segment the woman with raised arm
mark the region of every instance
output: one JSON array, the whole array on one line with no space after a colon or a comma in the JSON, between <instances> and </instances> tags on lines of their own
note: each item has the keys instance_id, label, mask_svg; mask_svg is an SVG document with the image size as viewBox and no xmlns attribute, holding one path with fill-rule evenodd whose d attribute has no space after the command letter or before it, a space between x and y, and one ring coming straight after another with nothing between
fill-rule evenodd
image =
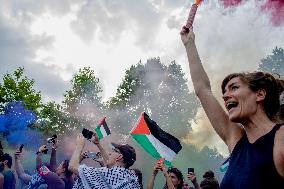
<instances>
[{"instance_id":1,"label":"woman with raised arm","mask_svg":"<svg viewBox=\"0 0 284 189\"><path fill-rule=\"evenodd\" d=\"M284 128L282 124L277 124L277 121L283 119L277 115L284 115L281 112L279 96L284 92L283 84L283 80L276 79L270 74L262 72L244 73L237 73L228 75L222 82L222 88L223 98L227 112L225 112L217 100L213 95L208 77L201 63L195 43L195 36L191 28L188 32L184 27L181 32L181 38L187 53L192 81L194 86L195 92L201 102L203 108L216 132L227 145L230 153L229 167L221 183L220 188L240 189L263 188L284 188Z\"/></svg>"}]
</instances>

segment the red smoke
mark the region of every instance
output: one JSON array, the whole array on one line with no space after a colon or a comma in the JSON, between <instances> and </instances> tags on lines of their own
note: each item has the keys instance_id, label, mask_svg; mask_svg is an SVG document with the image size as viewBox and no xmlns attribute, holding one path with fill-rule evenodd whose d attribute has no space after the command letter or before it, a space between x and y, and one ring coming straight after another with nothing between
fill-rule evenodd
<instances>
[{"instance_id":1,"label":"red smoke","mask_svg":"<svg viewBox=\"0 0 284 189\"><path fill-rule=\"evenodd\" d=\"M242 1L243 0L220 0L223 4L225 8L230 7L236 6L240 4Z\"/></svg>"},{"instance_id":2,"label":"red smoke","mask_svg":"<svg viewBox=\"0 0 284 189\"><path fill-rule=\"evenodd\" d=\"M273 25L275 26L279 26L284 23L284 0L267 0L266 3L263 4L261 8L264 12L266 12L270 14L270 19Z\"/></svg>"},{"instance_id":3,"label":"red smoke","mask_svg":"<svg viewBox=\"0 0 284 189\"><path fill-rule=\"evenodd\" d=\"M271 22L274 26L279 26L284 23L284 0L266 0L262 6L260 7L262 11L266 13L267 14L269 14ZM245 0L220 0L224 6L225 8L230 7L236 6L240 5L243 1L247 1ZM259 1L261 0L257 0L255 1Z\"/></svg>"}]
</instances>

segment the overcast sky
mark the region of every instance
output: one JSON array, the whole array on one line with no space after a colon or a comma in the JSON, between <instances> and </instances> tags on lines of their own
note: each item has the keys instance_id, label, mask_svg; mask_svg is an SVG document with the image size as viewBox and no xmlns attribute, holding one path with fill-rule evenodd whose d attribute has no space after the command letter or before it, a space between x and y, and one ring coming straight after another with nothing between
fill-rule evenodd
<instances>
[{"instance_id":1,"label":"overcast sky","mask_svg":"<svg viewBox=\"0 0 284 189\"><path fill-rule=\"evenodd\" d=\"M103 98L107 99L114 94L124 75L126 69L140 61L144 62L151 57L160 57L163 63L168 64L175 59L189 78L185 51L180 39L179 32L187 17L189 9L193 1L189 0L59 0L0 0L0 76L12 71L21 66L25 67L27 76L36 80L36 89L41 91L45 101L55 100L59 103L62 99L62 94L71 87L69 82L75 72L86 65L94 69L96 74L102 82L104 91ZM213 83L214 91L220 98L219 82L226 74L236 71L248 71L255 70L260 60L269 54L275 46L284 47L284 26L281 22L276 27L271 20L274 11L261 9L262 1L246 1L237 7L225 8L216 0L206 0L199 9L194 25L194 30L196 34L196 41L202 61ZM206 124L205 115L201 112L198 118ZM205 132L204 127L199 126L196 132ZM188 85L192 88L190 79ZM284 6L280 11L284 12ZM212 141L216 140L213 136Z\"/></svg>"}]
</instances>

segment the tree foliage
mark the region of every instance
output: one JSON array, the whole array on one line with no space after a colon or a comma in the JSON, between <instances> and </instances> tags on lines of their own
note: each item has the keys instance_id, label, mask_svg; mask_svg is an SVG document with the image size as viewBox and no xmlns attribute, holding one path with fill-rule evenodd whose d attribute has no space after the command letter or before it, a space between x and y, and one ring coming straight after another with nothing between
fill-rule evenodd
<instances>
[{"instance_id":1,"label":"tree foliage","mask_svg":"<svg viewBox=\"0 0 284 189\"><path fill-rule=\"evenodd\" d=\"M184 74L180 66L173 61L168 67L161 63L159 58L148 59L144 65L140 62L136 65L130 67L126 72L125 77L117 90L116 96L112 98L107 104L112 112L112 119L114 124L123 131L127 133L143 111L147 112L159 125L167 131L177 136L184 136L190 129L190 125L189 121L194 118L199 104L194 94L190 93L187 84L187 80L184 78Z\"/></svg>"},{"instance_id":2,"label":"tree foliage","mask_svg":"<svg viewBox=\"0 0 284 189\"><path fill-rule=\"evenodd\" d=\"M24 76L24 68L19 67L19 68L15 70L12 74L8 74L4 75L2 84L1 82L0 85L0 112L3 113L3 111L6 105L11 102L16 101L23 101L26 107L36 113L38 113L41 107L42 107L41 98L41 93L33 88L34 86L34 80Z\"/></svg>"},{"instance_id":3,"label":"tree foliage","mask_svg":"<svg viewBox=\"0 0 284 189\"><path fill-rule=\"evenodd\" d=\"M283 48L279 47L275 47L272 52L272 55L268 55L267 57L262 59L260 64L259 65L259 70L272 73L274 74L278 74L282 76L283 78L284 74L284 52Z\"/></svg>"},{"instance_id":4,"label":"tree foliage","mask_svg":"<svg viewBox=\"0 0 284 189\"><path fill-rule=\"evenodd\" d=\"M72 89L68 91L66 91L64 103L65 104L67 109L70 109L70 111L75 111L78 106L86 104L92 104L97 106L101 106L101 102L102 96L101 98L100 94L102 91L101 85L99 79L95 76L94 71L89 67L85 67L82 69L80 69L78 73L74 75L73 79L71 80L72 88Z\"/></svg>"}]
</instances>

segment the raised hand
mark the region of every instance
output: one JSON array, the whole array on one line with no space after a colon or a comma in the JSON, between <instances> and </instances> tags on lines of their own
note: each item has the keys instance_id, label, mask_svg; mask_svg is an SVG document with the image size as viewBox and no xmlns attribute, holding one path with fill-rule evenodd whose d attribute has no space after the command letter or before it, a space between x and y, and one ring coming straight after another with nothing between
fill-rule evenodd
<instances>
[{"instance_id":1,"label":"raised hand","mask_svg":"<svg viewBox=\"0 0 284 189\"><path fill-rule=\"evenodd\" d=\"M189 27L189 31L184 25L180 33L181 37L181 39L184 45L186 46L186 45L194 42L195 40L195 35L193 31L193 30L192 26L190 29Z\"/></svg>"},{"instance_id":2,"label":"raised hand","mask_svg":"<svg viewBox=\"0 0 284 189\"><path fill-rule=\"evenodd\" d=\"M79 146L83 147L85 144L85 139L81 133L77 135L76 141L76 145Z\"/></svg>"}]
</instances>

